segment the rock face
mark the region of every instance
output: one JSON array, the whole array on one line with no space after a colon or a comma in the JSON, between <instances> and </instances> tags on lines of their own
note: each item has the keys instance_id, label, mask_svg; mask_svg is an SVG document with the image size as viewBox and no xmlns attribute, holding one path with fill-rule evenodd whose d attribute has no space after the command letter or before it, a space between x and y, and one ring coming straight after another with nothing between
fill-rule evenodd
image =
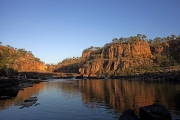
<instances>
[{"instance_id":1,"label":"rock face","mask_svg":"<svg viewBox=\"0 0 180 120\"><path fill-rule=\"evenodd\" d=\"M138 58L138 57L145 58L151 58L152 57L152 53L151 53L149 44L145 41L140 41L136 43L131 45L132 56Z\"/></svg>"},{"instance_id":2,"label":"rock face","mask_svg":"<svg viewBox=\"0 0 180 120\"><path fill-rule=\"evenodd\" d=\"M117 44L113 44L103 49L102 50L101 54L101 58L95 59L89 62L82 64L79 68L79 73L82 74L94 75L98 73L105 72L121 70L128 69L126 68L137 66L144 64L148 64L152 62L150 59L152 56L149 44L145 41L138 41L140 42L129 44L131 43ZM92 53L89 52L85 55L91 57ZM82 57L86 56L84 55L84 53ZM102 71L103 70L105 71Z\"/></svg>"},{"instance_id":3,"label":"rock face","mask_svg":"<svg viewBox=\"0 0 180 120\"><path fill-rule=\"evenodd\" d=\"M151 43L150 47L152 54L158 54L167 55L173 52L175 53L179 53L180 51L180 41L176 40L178 41L171 41L164 43L158 44L154 44L152 45Z\"/></svg>"},{"instance_id":4,"label":"rock face","mask_svg":"<svg viewBox=\"0 0 180 120\"><path fill-rule=\"evenodd\" d=\"M173 59L179 60L180 46L180 41L170 41L162 43L153 44L149 44L147 41L143 40L139 40L139 41L130 42L126 43L114 43L108 44L101 48L96 48L98 47L92 48L92 47L87 49L82 52L82 57L78 59L74 60L75 59L70 59L57 65L52 66L48 66L48 68L52 71L62 72L67 73L79 73L82 75L97 75L112 74L110 73L116 74L116 72L119 76L120 71L122 71L126 74L125 72L133 73L137 73L141 70L136 70L138 69L142 69L139 67L144 66L142 67L148 66L153 63L158 55L162 55L174 57Z\"/></svg>"},{"instance_id":5,"label":"rock face","mask_svg":"<svg viewBox=\"0 0 180 120\"><path fill-rule=\"evenodd\" d=\"M8 67L12 68L16 70L23 71L45 71L47 67L46 66L44 62L40 61L40 59L35 57L34 56L30 51L26 51L23 49L14 49L13 47L9 47L0 45L0 56L2 59L0 61L2 63Z\"/></svg>"},{"instance_id":6,"label":"rock face","mask_svg":"<svg viewBox=\"0 0 180 120\"><path fill-rule=\"evenodd\" d=\"M118 44L113 44L104 49L103 50L101 56L102 58L106 58L111 59L115 58L130 57L134 57L138 58L139 57L145 58L149 58L153 55L151 53L149 44L145 41L138 41L140 42L130 44L130 43L119 44L117 43Z\"/></svg>"},{"instance_id":7,"label":"rock face","mask_svg":"<svg viewBox=\"0 0 180 120\"><path fill-rule=\"evenodd\" d=\"M92 52L96 51L94 50L86 50L82 52L82 58L86 58L90 56Z\"/></svg>"}]
</instances>

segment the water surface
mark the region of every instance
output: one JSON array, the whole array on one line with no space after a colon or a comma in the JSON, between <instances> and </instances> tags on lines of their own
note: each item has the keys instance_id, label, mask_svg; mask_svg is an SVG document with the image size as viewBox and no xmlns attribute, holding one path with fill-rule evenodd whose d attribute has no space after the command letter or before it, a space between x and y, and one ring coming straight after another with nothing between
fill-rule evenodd
<instances>
[{"instance_id":1,"label":"water surface","mask_svg":"<svg viewBox=\"0 0 180 120\"><path fill-rule=\"evenodd\" d=\"M154 103L159 103L165 105L167 109L172 113L173 119L180 119L180 84L174 83L149 82L145 81L123 80L73 80L55 79L48 82L43 82L39 84L36 84L32 87L24 88L26 89L19 91L16 97L6 100L0 100L0 120L11 120L9 119L17 120L50 120L48 119L58 120L62 119L69 120L82 120L86 119L91 120L97 120L101 119L110 120L117 120L124 110L129 109L133 109L138 116L139 107L150 105ZM32 96L36 96L39 100L35 103L40 103L36 106L32 106L27 108L19 109L22 101Z\"/></svg>"}]
</instances>

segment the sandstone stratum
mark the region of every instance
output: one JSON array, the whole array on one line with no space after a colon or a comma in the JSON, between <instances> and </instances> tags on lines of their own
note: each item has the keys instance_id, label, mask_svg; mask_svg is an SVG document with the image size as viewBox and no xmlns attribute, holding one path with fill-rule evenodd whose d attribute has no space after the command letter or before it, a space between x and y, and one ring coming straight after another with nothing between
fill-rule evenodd
<instances>
[{"instance_id":1,"label":"sandstone stratum","mask_svg":"<svg viewBox=\"0 0 180 120\"><path fill-rule=\"evenodd\" d=\"M62 62L56 65L55 64L53 70L51 65L49 65L47 69L51 68L52 71L70 73L78 73L82 75L93 76L107 76L111 75L115 76L122 75L128 75L145 73L161 71L169 69L177 69L179 68L180 58L180 40L178 37L177 40L170 40L163 42L156 42L152 43L146 40L140 39L132 41L124 42L115 42L109 43L105 45L101 48L99 47L95 47L91 46L91 47L86 49L82 52L82 56L79 58L72 58L66 59Z\"/></svg>"},{"instance_id":2,"label":"sandstone stratum","mask_svg":"<svg viewBox=\"0 0 180 120\"><path fill-rule=\"evenodd\" d=\"M27 51L24 49L20 49L14 48L8 45L6 46L0 45L0 65L1 69L5 67L6 68L12 68L19 71L44 71L46 70L46 66L45 63L38 58L33 55L31 51Z\"/></svg>"},{"instance_id":3,"label":"sandstone stratum","mask_svg":"<svg viewBox=\"0 0 180 120\"><path fill-rule=\"evenodd\" d=\"M151 72L164 71L171 69L175 70L180 68L180 36L171 35L171 37L163 38L156 37L154 40L149 39L145 39L147 36L139 34L136 36L132 36L128 38L113 39L112 42L106 44L102 47L94 47L92 46L82 51L82 56L80 57L67 58L57 64L46 64L38 58L33 55L31 51L27 51L24 49L20 49L14 48L8 45L4 46L0 45L0 64L1 70L3 67L8 68L12 68L19 71L41 71L46 72L69 73L75 73L80 75L91 76L111 76L134 75L147 73Z\"/></svg>"}]
</instances>

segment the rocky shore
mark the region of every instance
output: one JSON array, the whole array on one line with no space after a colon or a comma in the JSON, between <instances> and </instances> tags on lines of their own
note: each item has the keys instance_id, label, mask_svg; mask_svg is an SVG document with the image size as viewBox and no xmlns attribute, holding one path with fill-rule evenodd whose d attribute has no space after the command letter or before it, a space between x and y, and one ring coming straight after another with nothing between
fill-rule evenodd
<instances>
[{"instance_id":1,"label":"rocky shore","mask_svg":"<svg viewBox=\"0 0 180 120\"><path fill-rule=\"evenodd\" d=\"M141 107L140 108L139 113L139 117L136 115L135 115L133 110L129 109L124 111L124 113L120 116L119 120L172 120L172 117L170 113L165 106L164 106L160 104L152 104L152 105Z\"/></svg>"},{"instance_id":2,"label":"rocky shore","mask_svg":"<svg viewBox=\"0 0 180 120\"><path fill-rule=\"evenodd\" d=\"M32 84L37 84L41 82L43 82L46 80L36 79L19 79L21 80L15 79L0 79L0 100L9 99L9 98L17 96L17 94L19 90L23 90L24 88L31 87L34 85Z\"/></svg>"}]
</instances>

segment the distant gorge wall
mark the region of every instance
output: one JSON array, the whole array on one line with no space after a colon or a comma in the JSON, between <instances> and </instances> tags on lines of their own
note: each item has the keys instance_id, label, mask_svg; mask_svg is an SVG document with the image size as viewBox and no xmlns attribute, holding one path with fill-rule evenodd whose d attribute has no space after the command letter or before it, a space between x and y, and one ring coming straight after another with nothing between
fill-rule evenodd
<instances>
[{"instance_id":1,"label":"distant gorge wall","mask_svg":"<svg viewBox=\"0 0 180 120\"><path fill-rule=\"evenodd\" d=\"M150 45L145 41L139 41L139 42L131 44L129 43L117 44L119 43L114 44L102 49L102 51L100 54L100 58L95 59L91 61L85 62L79 66L79 73L82 74L94 75L98 72L108 72L112 71L123 70L131 67L138 66L142 64L148 64L152 62L151 57L152 59L152 54L150 49ZM95 51L89 50L91 51L85 51L82 53L82 57L83 59L85 55L86 58L93 56L93 55Z\"/></svg>"},{"instance_id":2,"label":"distant gorge wall","mask_svg":"<svg viewBox=\"0 0 180 120\"><path fill-rule=\"evenodd\" d=\"M140 41L132 43L114 43L99 49L87 49L82 52L82 56L79 61L74 60L74 63L72 62L67 61L66 63L62 63L58 65L52 66L48 66L49 69L50 67L52 72L53 71L68 73L78 73L84 75L95 75L99 74L110 73L116 71L123 71L126 69L132 70L130 69L134 68L136 70L137 67L142 65L147 66L153 63L156 57L156 56L161 55L169 56L171 54L177 54L177 58L179 53L180 55L180 42L179 40L175 41L170 41L162 43L153 44L149 44L148 42L144 40L140 40Z\"/></svg>"}]
</instances>

